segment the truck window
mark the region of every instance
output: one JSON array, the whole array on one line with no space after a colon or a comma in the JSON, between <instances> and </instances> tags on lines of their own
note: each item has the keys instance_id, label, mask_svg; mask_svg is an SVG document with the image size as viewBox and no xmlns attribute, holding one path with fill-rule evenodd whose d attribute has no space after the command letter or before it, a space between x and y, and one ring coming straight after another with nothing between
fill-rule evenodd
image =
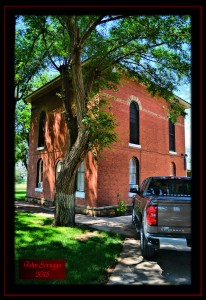
<instances>
[{"instance_id":1,"label":"truck window","mask_svg":"<svg viewBox=\"0 0 206 300\"><path fill-rule=\"evenodd\" d=\"M176 179L152 179L148 188L147 192L148 196L149 194L156 195L167 195L186 196L190 196L191 194L191 180L178 179L174 178Z\"/></svg>"},{"instance_id":2,"label":"truck window","mask_svg":"<svg viewBox=\"0 0 206 300\"><path fill-rule=\"evenodd\" d=\"M162 179L153 179L150 183L148 190L147 194L148 193L149 193L153 195L168 195L169 193L168 180Z\"/></svg>"},{"instance_id":3,"label":"truck window","mask_svg":"<svg viewBox=\"0 0 206 300\"><path fill-rule=\"evenodd\" d=\"M178 179L179 180L174 179L173 181L173 179L169 181L169 184L170 194L174 195L185 196L190 196L191 194L191 182L190 180L186 180Z\"/></svg>"}]
</instances>

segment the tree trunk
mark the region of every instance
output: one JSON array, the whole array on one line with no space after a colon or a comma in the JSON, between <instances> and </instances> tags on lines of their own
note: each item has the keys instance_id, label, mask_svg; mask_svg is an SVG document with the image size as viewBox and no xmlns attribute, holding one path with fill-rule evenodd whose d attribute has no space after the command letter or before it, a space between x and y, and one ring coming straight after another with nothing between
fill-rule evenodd
<instances>
[{"instance_id":1,"label":"tree trunk","mask_svg":"<svg viewBox=\"0 0 206 300\"><path fill-rule=\"evenodd\" d=\"M75 194L71 194L69 195L64 193L60 191L61 192L56 193L56 199L55 197L56 202L55 211L55 218L54 225L57 226L75 227Z\"/></svg>"},{"instance_id":2,"label":"tree trunk","mask_svg":"<svg viewBox=\"0 0 206 300\"><path fill-rule=\"evenodd\" d=\"M75 225L75 180L77 167L71 165L73 163L69 163L70 167L68 166L62 171L60 173L56 183L55 204L55 212L54 225L57 226L63 226L74 227ZM73 173L69 172L73 166L74 169Z\"/></svg>"},{"instance_id":3,"label":"tree trunk","mask_svg":"<svg viewBox=\"0 0 206 300\"><path fill-rule=\"evenodd\" d=\"M79 166L84 159L86 154L88 150L88 134L84 131L79 133L79 135L75 143L70 151L67 148L67 150L63 163L62 169L58 177L56 182L55 205L55 211L54 226L64 226L75 227L75 206L76 174Z\"/></svg>"},{"instance_id":4,"label":"tree trunk","mask_svg":"<svg viewBox=\"0 0 206 300\"><path fill-rule=\"evenodd\" d=\"M77 25L77 20L75 16L67 18L67 24L71 40L71 73L72 79L70 88L68 84L68 66L66 65L61 67L62 95L64 106L66 111L68 130L68 144L67 151L64 158L63 165L56 182L55 205L55 214L54 225L59 226L66 226L75 227L75 184L76 174L79 166L84 159L86 154L88 151L88 132L85 126L82 122L83 117L86 112L86 99L84 85L81 62L81 51L82 49L80 41L79 32ZM70 99L70 94L69 89L72 89L72 99Z\"/></svg>"}]
</instances>

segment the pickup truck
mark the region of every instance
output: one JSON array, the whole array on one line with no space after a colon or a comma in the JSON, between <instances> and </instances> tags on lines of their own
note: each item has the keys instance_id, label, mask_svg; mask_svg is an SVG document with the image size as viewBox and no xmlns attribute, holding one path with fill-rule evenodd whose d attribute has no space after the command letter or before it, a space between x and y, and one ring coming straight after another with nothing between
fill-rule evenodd
<instances>
[{"instance_id":1,"label":"pickup truck","mask_svg":"<svg viewBox=\"0 0 206 300\"><path fill-rule=\"evenodd\" d=\"M141 253L144 258L150 258L157 254L158 250L160 249L183 250L190 251L192 246L191 245L191 177L165 176L160 176L156 177L148 177L142 182L133 199L132 220L140 239Z\"/></svg>"}]
</instances>

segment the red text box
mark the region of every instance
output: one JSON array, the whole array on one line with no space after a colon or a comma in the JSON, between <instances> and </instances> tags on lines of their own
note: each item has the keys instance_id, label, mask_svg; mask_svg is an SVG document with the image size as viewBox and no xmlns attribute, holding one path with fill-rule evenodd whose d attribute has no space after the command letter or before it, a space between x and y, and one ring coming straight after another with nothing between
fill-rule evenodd
<instances>
[{"instance_id":1,"label":"red text box","mask_svg":"<svg viewBox=\"0 0 206 300\"><path fill-rule=\"evenodd\" d=\"M30 279L39 280L55 280L57 279L62 280L66 279L66 264L65 260L19 260L19 278L22 280Z\"/></svg>"}]
</instances>

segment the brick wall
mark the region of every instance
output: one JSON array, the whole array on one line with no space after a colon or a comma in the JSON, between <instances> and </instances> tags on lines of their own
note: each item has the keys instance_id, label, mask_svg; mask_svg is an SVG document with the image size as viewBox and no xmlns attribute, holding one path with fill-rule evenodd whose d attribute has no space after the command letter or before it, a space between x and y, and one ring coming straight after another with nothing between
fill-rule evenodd
<instances>
[{"instance_id":1,"label":"brick wall","mask_svg":"<svg viewBox=\"0 0 206 300\"><path fill-rule=\"evenodd\" d=\"M99 207L116 205L118 200L117 192L130 204L132 200L129 196L129 162L132 157L136 157L139 162L139 184L147 177L154 175L171 175L171 162L175 162L177 175L186 175L184 168L184 161L181 154L185 152L184 125L184 118L180 117L175 125L176 143L176 153L169 153L169 133L167 115L167 104L165 100L156 97L152 98L143 86L134 81L124 79L122 82L117 93L105 90L104 93L110 101L111 108L115 115L119 124L117 131L120 141L112 145L112 150L108 149L104 149L97 166L90 152L85 159L85 199L78 198L75 203L84 207ZM30 140L29 155L28 178L28 183L27 196L35 198L53 200L55 183L55 167L58 160L63 159L66 142L66 133L67 127L65 122L63 109L61 105L61 100L55 95L59 88L56 88L49 93L41 95L33 102L32 107ZM139 106L140 128L140 148L131 147L129 144L129 110L131 101L136 101ZM37 150L38 138L39 117L42 110L46 111L46 147L42 150ZM35 192L37 171L37 161L42 157L44 164L44 171L43 192Z\"/></svg>"},{"instance_id":2,"label":"brick wall","mask_svg":"<svg viewBox=\"0 0 206 300\"><path fill-rule=\"evenodd\" d=\"M122 142L116 143L112 146L112 150L105 149L102 154L99 164L98 175L98 206L109 205L116 205L118 200L117 193L120 193L125 200L130 204L132 199L128 197L129 191L129 162L132 157L136 157L139 162L139 184L148 176L170 175L171 168L170 166L171 162L175 162L177 175L185 176L184 163L181 153L185 153L184 126L184 117L179 117L175 125L176 143L176 153L172 154L169 153L169 132L167 114L167 104L165 100L150 96L143 86L138 84L133 81L127 81L125 86L125 81L120 87L118 93L105 91L105 94L110 94L118 99L111 101L112 110L115 114L119 123L117 131ZM135 148L129 145L129 106L131 101L135 101L139 104L140 130L140 144L141 148Z\"/></svg>"},{"instance_id":3,"label":"brick wall","mask_svg":"<svg viewBox=\"0 0 206 300\"><path fill-rule=\"evenodd\" d=\"M56 164L59 160L63 159L66 142L66 125L63 110L61 106L61 101L56 95L57 89L51 93L41 96L38 100L33 103L32 107L31 118L29 152L28 174L27 183L27 196L31 197L35 197L44 199L53 200L54 195L55 175L55 168ZM46 115L45 134L45 147L41 150L37 150L38 146L39 119L41 111L45 111ZM36 185L37 171L37 163L40 158L43 159L43 193L39 192L35 192Z\"/></svg>"}]
</instances>

